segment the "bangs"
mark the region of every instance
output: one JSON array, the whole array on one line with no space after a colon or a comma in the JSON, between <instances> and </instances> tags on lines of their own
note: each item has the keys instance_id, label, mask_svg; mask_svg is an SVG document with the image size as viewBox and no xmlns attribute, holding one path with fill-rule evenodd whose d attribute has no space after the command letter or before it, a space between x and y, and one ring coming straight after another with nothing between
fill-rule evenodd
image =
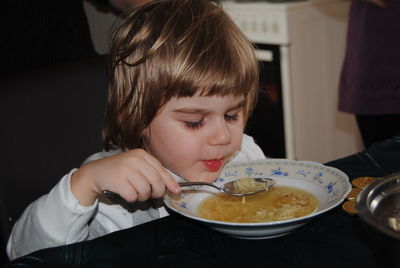
<instances>
[{"instance_id":1,"label":"bangs","mask_svg":"<svg viewBox=\"0 0 400 268\"><path fill-rule=\"evenodd\" d=\"M170 30L176 34L169 34L168 26L163 29L167 37L165 42L153 56L150 60L152 66L159 63L158 70L162 69L158 76L159 81L163 81L166 101L173 97L190 97L196 94L203 96L250 95L250 98L258 88L258 62L254 54L254 47L223 11L219 8L215 8L208 11L208 15L199 20L197 14L175 14L184 21L172 23L175 28ZM189 27L177 30L178 25L189 25Z\"/></svg>"},{"instance_id":2,"label":"bangs","mask_svg":"<svg viewBox=\"0 0 400 268\"><path fill-rule=\"evenodd\" d=\"M253 96L258 87L258 63L254 54L254 47L224 11L216 4L205 5L198 1L170 1L167 8L163 7L153 8L151 4L146 8L128 18L128 23L134 26L125 32L122 40L130 40L125 43L119 45L118 56L115 63L125 65L126 76L131 80L131 85L142 84L154 94L162 99L162 104L174 97L190 97L196 94L203 96L248 95ZM166 18L162 26L158 18ZM136 37L126 38L131 35Z\"/></svg>"},{"instance_id":3,"label":"bangs","mask_svg":"<svg viewBox=\"0 0 400 268\"><path fill-rule=\"evenodd\" d=\"M252 64L244 65L242 60L238 57L232 58L228 56L232 52L223 52L221 53L210 53L194 60L194 61L184 68L187 70L178 74L171 73L165 85L167 101L172 97L190 97L196 94L203 96L207 96L246 95L258 87L258 69ZM252 58L250 54L250 58L246 58L247 61Z\"/></svg>"}]
</instances>

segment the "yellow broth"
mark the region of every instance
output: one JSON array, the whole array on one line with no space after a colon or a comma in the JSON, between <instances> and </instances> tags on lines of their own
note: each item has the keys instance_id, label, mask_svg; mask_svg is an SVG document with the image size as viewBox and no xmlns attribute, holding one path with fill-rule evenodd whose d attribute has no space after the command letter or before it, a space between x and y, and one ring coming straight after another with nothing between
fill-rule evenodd
<instances>
[{"instance_id":1,"label":"yellow broth","mask_svg":"<svg viewBox=\"0 0 400 268\"><path fill-rule=\"evenodd\" d=\"M259 222L266 222L287 220L304 216L310 214L316 210L318 206L318 201L313 195L305 191L296 188L283 186L274 186L268 191L242 197L232 196L222 193L214 195L202 201L199 205L197 212L200 217L212 220L230 222L250 223Z\"/></svg>"}]
</instances>

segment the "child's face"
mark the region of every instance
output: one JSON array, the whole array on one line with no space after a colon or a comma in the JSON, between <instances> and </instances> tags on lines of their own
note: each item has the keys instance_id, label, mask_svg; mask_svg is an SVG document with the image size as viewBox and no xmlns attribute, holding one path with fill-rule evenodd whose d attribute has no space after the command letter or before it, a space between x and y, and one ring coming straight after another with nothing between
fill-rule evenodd
<instances>
[{"instance_id":1,"label":"child's face","mask_svg":"<svg viewBox=\"0 0 400 268\"><path fill-rule=\"evenodd\" d=\"M234 153L240 149L243 134L244 126L243 106L245 101L243 96L236 97L230 95L222 97L215 96L205 97L194 95L196 96L183 98L173 98L163 106L145 131L145 135L147 142L147 150L159 160L162 164L175 173L191 181L200 181L211 182L215 180L226 162L232 157Z\"/></svg>"}]
</instances>

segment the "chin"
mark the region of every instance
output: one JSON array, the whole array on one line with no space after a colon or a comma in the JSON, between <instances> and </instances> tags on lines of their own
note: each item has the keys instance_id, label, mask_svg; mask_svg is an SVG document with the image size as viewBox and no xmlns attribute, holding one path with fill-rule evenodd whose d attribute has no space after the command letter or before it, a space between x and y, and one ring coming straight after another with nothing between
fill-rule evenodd
<instances>
[{"instance_id":1,"label":"chin","mask_svg":"<svg viewBox=\"0 0 400 268\"><path fill-rule=\"evenodd\" d=\"M183 170L175 172L173 171L175 173L179 175L189 181L194 182L204 182L211 183L215 181L218 177L222 170L223 166L218 170L216 171L205 170L207 169L196 167L192 169L186 169L188 172L183 171Z\"/></svg>"},{"instance_id":2,"label":"chin","mask_svg":"<svg viewBox=\"0 0 400 268\"><path fill-rule=\"evenodd\" d=\"M221 171L220 169L219 171L213 172L208 171L203 173L202 173L200 177L198 177L197 181L205 182L210 183L214 182L218 177Z\"/></svg>"}]
</instances>

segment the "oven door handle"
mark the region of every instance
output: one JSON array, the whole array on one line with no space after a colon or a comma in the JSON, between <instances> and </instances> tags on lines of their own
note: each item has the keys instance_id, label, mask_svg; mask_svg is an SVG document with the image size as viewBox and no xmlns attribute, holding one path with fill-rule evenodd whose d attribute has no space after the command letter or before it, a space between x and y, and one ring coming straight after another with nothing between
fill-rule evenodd
<instances>
[{"instance_id":1,"label":"oven door handle","mask_svg":"<svg viewBox=\"0 0 400 268\"><path fill-rule=\"evenodd\" d=\"M255 53L256 57L259 61L272 62L273 62L274 58L273 53L273 51L269 50L259 49L255 49Z\"/></svg>"}]
</instances>

